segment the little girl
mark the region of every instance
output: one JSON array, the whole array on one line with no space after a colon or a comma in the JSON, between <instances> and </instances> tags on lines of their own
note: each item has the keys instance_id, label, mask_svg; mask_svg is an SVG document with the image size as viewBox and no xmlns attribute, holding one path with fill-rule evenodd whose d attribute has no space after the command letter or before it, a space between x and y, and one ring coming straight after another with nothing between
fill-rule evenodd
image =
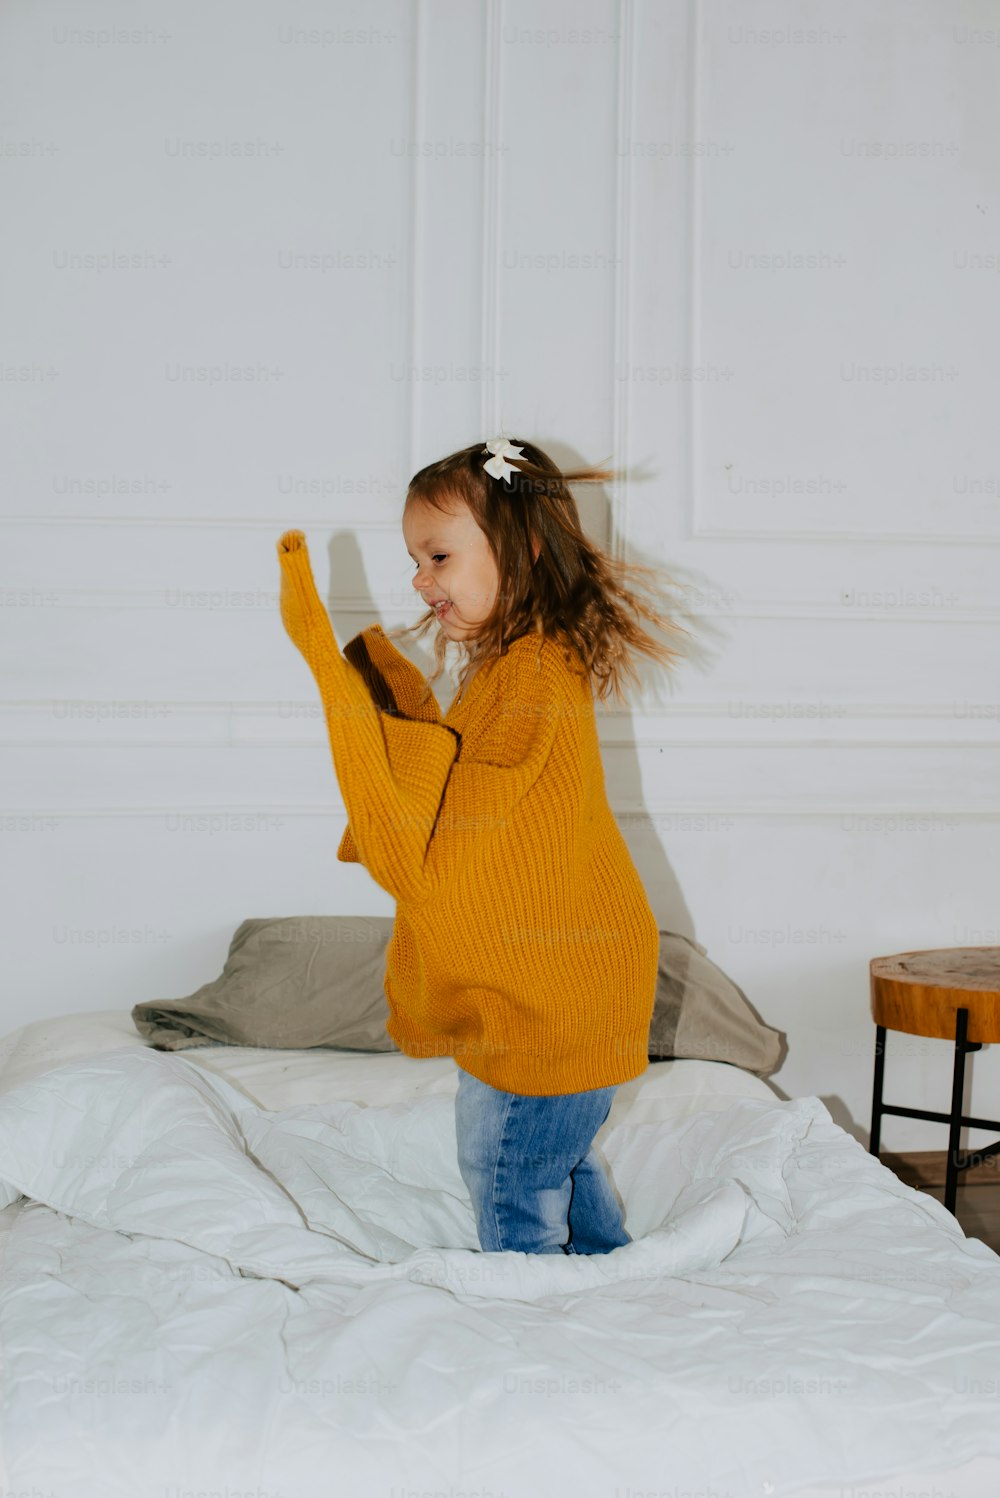
<instances>
[{"instance_id":1,"label":"little girl","mask_svg":"<svg viewBox=\"0 0 1000 1498\"><path fill-rule=\"evenodd\" d=\"M281 618L317 680L348 824L337 857L361 862L397 905L385 976L389 1035L408 1056L452 1055L460 1071L455 1114L460 1169L471 1196L482 1250L601 1254L629 1242L619 1204L591 1141L608 1114L617 1086L645 1071L658 965L658 927L635 867L606 798L593 698L619 692L630 646L671 665L677 653L636 626L635 613L668 630L683 631L623 585L629 574L652 570L613 561L586 539L568 482L608 480L614 473L596 468L563 473L537 445L499 440L466 448L420 470L410 482L401 523L417 590L430 611L411 629L419 635L436 624L435 671L427 681L375 624L340 651L314 582L302 531L289 530L279 540ZM460 644L466 664L455 700L443 716L430 687L442 672L448 642Z\"/></svg>"}]
</instances>

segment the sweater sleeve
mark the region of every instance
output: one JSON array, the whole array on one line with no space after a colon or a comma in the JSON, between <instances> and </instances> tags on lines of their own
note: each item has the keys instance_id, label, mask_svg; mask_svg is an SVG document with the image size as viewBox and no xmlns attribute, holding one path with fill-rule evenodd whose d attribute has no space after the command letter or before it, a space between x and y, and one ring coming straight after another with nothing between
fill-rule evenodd
<instances>
[{"instance_id":1,"label":"sweater sleeve","mask_svg":"<svg viewBox=\"0 0 1000 1498\"><path fill-rule=\"evenodd\" d=\"M574 815L574 775L567 767L573 763L573 753L553 754L559 728L582 711L579 691L562 662L558 646L547 645L540 662L536 660L536 644L527 638L517 643L494 664L472 719L464 729L459 757L451 769L438 826L430 851L427 870L437 889L453 879L469 854L522 817L525 837L534 836L530 799L538 790L558 798L566 815Z\"/></svg>"},{"instance_id":2,"label":"sweater sleeve","mask_svg":"<svg viewBox=\"0 0 1000 1498\"><path fill-rule=\"evenodd\" d=\"M420 900L430 891L425 865L428 847L446 784L461 742L457 732L440 721L394 717L375 704L363 675L341 655L327 611L317 593L302 530L285 531L277 545L281 571L280 612L287 633L304 658L319 688L336 774L360 858L375 881L396 899Z\"/></svg>"},{"instance_id":3,"label":"sweater sleeve","mask_svg":"<svg viewBox=\"0 0 1000 1498\"><path fill-rule=\"evenodd\" d=\"M379 624L373 624L362 630L343 646L343 656L359 671L375 704L393 715L439 722L442 717L439 706L422 673L390 641ZM361 862L349 820L345 827L337 853L338 860L344 862Z\"/></svg>"}]
</instances>

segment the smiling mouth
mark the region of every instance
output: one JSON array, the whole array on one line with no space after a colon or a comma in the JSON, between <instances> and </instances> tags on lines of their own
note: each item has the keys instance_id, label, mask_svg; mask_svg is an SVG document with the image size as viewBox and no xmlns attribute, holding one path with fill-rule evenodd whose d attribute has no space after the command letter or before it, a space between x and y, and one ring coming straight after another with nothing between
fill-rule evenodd
<instances>
[{"instance_id":1,"label":"smiling mouth","mask_svg":"<svg viewBox=\"0 0 1000 1498\"><path fill-rule=\"evenodd\" d=\"M433 605L436 614L439 620L447 613L451 605L450 599L438 604Z\"/></svg>"}]
</instances>

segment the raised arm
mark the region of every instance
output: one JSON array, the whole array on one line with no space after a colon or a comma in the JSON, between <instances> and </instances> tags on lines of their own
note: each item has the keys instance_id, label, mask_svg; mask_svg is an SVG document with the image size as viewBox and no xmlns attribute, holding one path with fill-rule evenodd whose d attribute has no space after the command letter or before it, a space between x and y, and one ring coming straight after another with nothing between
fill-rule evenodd
<instances>
[{"instance_id":1,"label":"raised arm","mask_svg":"<svg viewBox=\"0 0 1000 1498\"><path fill-rule=\"evenodd\" d=\"M435 705L426 718L398 717L376 704L365 676L340 653L328 613L316 592L303 531L290 529L276 543L281 571L280 612L286 631L307 662L320 691L337 778L360 860L375 880L395 898L419 901L429 895L432 886L425 869L428 846L452 765L459 750L460 735L441 721Z\"/></svg>"},{"instance_id":2,"label":"raised arm","mask_svg":"<svg viewBox=\"0 0 1000 1498\"><path fill-rule=\"evenodd\" d=\"M423 674L390 641L379 624L373 624L355 635L343 648L344 657L360 672L365 681L372 700L392 715L440 723L442 717L436 697L429 690ZM344 862L362 862L349 820L344 829L336 858Z\"/></svg>"}]
</instances>

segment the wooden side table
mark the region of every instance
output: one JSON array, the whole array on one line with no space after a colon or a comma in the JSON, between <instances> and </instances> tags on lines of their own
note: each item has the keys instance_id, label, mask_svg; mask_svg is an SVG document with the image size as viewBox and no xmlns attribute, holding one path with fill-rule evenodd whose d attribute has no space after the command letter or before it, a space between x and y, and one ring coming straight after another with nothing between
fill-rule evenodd
<instances>
[{"instance_id":1,"label":"wooden side table","mask_svg":"<svg viewBox=\"0 0 1000 1498\"><path fill-rule=\"evenodd\" d=\"M961 1154L959 1147L962 1126L1000 1130L1000 1121L966 1116L964 1110L965 1054L1000 1040L1000 947L967 947L911 951L870 960L871 1010L876 1023L873 1105L869 1151L878 1157L881 1121L884 1114L931 1120L950 1124L944 1206L954 1214L959 1172L1000 1151L1000 1142ZM954 1039L955 1049L951 1111L947 1113L889 1105L882 1101L886 1029L935 1038Z\"/></svg>"}]
</instances>

